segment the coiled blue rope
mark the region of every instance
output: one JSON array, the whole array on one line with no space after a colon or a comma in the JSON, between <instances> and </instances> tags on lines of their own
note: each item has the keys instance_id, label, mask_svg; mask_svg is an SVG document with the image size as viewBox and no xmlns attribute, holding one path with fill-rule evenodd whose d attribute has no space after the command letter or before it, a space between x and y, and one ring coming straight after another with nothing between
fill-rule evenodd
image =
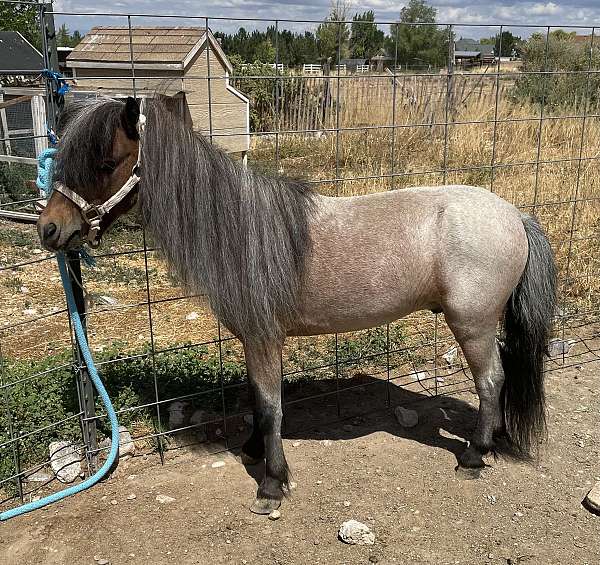
<instances>
[{"instance_id":1,"label":"coiled blue rope","mask_svg":"<svg viewBox=\"0 0 600 565\"><path fill-rule=\"evenodd\" d=\"M4 521L9 519L38 509L90 488L98 482L106 475L117 459L119 447L119 426L116 413L105 388L99 376L92 357L75 300L64 254L59 251L57 258L60 273L65 293L68 308L78 344L92 381L104 405L111 427L111 447L106 461L96 473L84 481L41 499L4 512L0 514L0 521ZM48 198L52 190L53 159L56 149L50 148L42 152L39 157L38 177L37 182Z\"/></svg>"}]
</instances>

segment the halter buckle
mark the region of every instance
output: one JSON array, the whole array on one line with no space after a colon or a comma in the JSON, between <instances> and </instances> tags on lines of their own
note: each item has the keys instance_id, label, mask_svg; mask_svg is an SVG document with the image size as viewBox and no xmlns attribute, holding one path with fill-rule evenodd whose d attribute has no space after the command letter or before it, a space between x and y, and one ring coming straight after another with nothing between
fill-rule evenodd
<instances>
[{"instance_id":1,"label":"halter buckle","mask_svg":"<svg viewBox=\"0 0 600 565\"><path fill-rule=\"evenodd\" d=\"M103 215L98 206L94 205L90 205L81 211L84 220L91 226L95 223L99 224L100 221Z\"/></svg>"}]
</instances>

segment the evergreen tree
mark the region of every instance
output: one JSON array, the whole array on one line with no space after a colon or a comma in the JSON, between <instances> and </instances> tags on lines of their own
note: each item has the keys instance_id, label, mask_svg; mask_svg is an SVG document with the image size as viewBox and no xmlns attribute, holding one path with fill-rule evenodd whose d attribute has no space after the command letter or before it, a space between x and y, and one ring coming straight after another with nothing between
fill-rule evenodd
<instances>
[{"instance_id":1,"label":"evergreen tree","mask_svg":"<svg viewBox=\"0 0 600 565\"><path fill-rule=\"evenodd\" d=\"M378 29L374 22L375 18L373 11L368 11L361 14L355 14L353 18L353 22L351 26L350 45L351 56L354 58L363 58L368 59L375 55L381 48L384 43L384 32Z\"/></svg>"},{"instance_id":2,"label":"evergreen tree","mask_svg":"<svg viewBox=\"0 0 600 565\"><path fill-rule=\"evenodd\" d=\"M70 33L65 23L63 23L59 28L56 34L56 38L57 46L62 47L66 47L70 46L70 42L71 38Z\"/></svg>"},{"instance_id":3,"label":"evergreen tree","mask_svg":"<svg viewBox=\"0 0 600 565\"><path fill-rule=\"evenodd\" d=\"M448 56L449 39L453 40L445 29L440 29L435 25L437 12L435 8L426 4L425 0L410 0L409 4L401 9L400 21L390 26L391 33L386 42L386 47L390 56L395 57L396 52L398 63L411 66L420 66L429 65L440 67L446 64Z\"/></svg>"}]
</instances>

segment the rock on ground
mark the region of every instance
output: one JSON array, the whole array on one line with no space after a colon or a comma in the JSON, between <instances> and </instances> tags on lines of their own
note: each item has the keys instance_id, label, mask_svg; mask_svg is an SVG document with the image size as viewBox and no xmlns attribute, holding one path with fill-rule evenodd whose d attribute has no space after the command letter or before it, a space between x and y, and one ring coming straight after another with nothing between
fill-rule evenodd
<instances>
[{"instance_id":1,"label":"rock on ground","mask_svg":"<svg viewBox=\"0 0 600 565\"><path fill-rule=\"evenodd\" d=\"M130 433L125 426L119 426L119 457L121 458L129 456L133 456L135 453L135 444Z\"/></svg>"},{"instance_id":2,"label":"rock on ground","mask_svg":"<svg viewBox=\"0 0 600 565\"><path fill-rule=\"evenodd\" d=\"M25 477L25 482L46 482L51 481L53 477L48 473L42 469L37 471L30 474Z\"/></svg>"},{"instance_id":3,"label":"rock on ground","mask_svg":"<svg viewBox=\"0 0 600 565\"><path fill-rule=\"evenodd\" d=\"M160 494L156 496L156 501L162 504L167 504L171 503L175 501L175 498L171 497L167 495Z\"/></svg>"},{"instance_id":4,"label":"rock on ground","mask_svg":"<svg viewBox=\"0 0 600 565\"><path fill-rule=\"evenodd\" d=\"M51 467L60 482L67 483L73 482L81 473L81 455L79 447L67 441L59 441L50 443L49 448Z\"/></svg>"},{"instance_id":5,"label":"rock on ground","mask_svg":"<svg viewBox=\"0 0 600 565\"><path fill-rule=\"evenodd\" d=\"M596 514L600 515L600 481L598 481L592 489L588 493L585 498L583 503L586 508L590 511Z\"/></svg>"},{"instance_id":6,"label":"rock on ground","mask_svg":"<svg viewBox=\"0 0 600 565\"><path fill-rule=\"evenodd\" d=\"M563 340L559 338L554 338L549 341L548 346L548 353L551 358L560 356L565 355L569 355L572 349L576 342L576 340Z\"/></svg>"},{"instance_id":7,"label":"rock on ground","mask_svg":"<svg viewBox=\"0 0 600 565\"><path fill-rule=\"evenodd\" d=\"M458 349L456 346L452 346L442 357L446 362L449 365L453 365L456 361L458 357Z\"/></svg>"},{"instance_id":8,"label":"rock on ground","mask_svg":"<svg viewBox=\"0 0 600 565\"><path fill-rule=\"evenodd\" d=\"M134 455L135 453L135 444L130 433L125 426L119 426L119 458L124 459ZM105 450L107 456L112 444L111 437L107 437L99 443L99 448Z\"/></svg>"},{"instance_id":9,"label":"rock on ground","mask_svg":"<svg viewBox=\"0 0 600 565\"><path fill-rule=\"evenodd\" d=\"M396 419L401 426L407 428L415 427L418 423L418 413L414 410L408 409L398 406L394 411Z\"/></svg>"},{"instance_id":10,"label":"rock on ground","mask_svg":"<svg viewBox=\"0 0 600 565\"><path fill-rule=\"evenodd\" d=\"M169 418L169 429L171 430L183 427L185 423L187 412L189 408L189 402L175 401L170 403L167 409Z\"/></svg>"},{"instance_id":11,"label":"rock on ground","mask_svg":"<svg viewBox=\"0 0 600 565\"><path fill-rule=\"evenodd\" d=\"M366 525L353 519L345 522L340 526L338 533L339 538L345 543L352 545L373 545L375 541L375 536Z\"/></svg>"},{"instance_id":12,"label":"rock on ground","mask_svg":"<svg viewBox=\"0 0 600 565\"><path fill-rule=\"evenodd\" d=\"M429 373L426 371L415 371L410 375L415 382L423 382L429 379L430 377Z\"/></svg>"}]
</instances>

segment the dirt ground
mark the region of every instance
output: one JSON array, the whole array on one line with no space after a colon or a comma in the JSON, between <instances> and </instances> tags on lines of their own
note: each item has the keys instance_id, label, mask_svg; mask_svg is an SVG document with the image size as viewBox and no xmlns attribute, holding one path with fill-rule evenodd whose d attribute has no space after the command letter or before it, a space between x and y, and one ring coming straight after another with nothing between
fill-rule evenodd
<instances>
[{"instance_id":1,"label":"dirt ground","mask_svg":"<svg viewBox=\"0 0 600 565\"><path fill-rule=\"evenodd\" d=\"M411 405L419 412L419 425L403 430L385 407L386 385L345 391L343 419L331 425L332 403L329 399L293 404L287 412L285 448L296 485L291 499L284 502L278 522L252 514L248 511L262 469L242 466L234 451L210 455L193 450L167 451L164 467L156 455L137 457L122 463L116 473L108 480L86 492L45 509L0 525L0 561L5 565L122 563L349 564L361 563L510 564L600 564L600 518L582 509L581 500L600 475L600 398L598 394L599 363L591 362L548 373L549 438L538 462L530 464L492 458L479 481L463 481L455 477L456 454L461 451L474 423L476 396L470 393L419 400L419 395L392 385L391 405ZM341 522L353 518L367 524L377 536L374 546L347 546L336 538ZM176 499L163 505L155 499L159 493ZM224 467L212 468L215 461L224 461ZM358 408L369 415L356 416Z\"/></svg>"}]
</instances>

